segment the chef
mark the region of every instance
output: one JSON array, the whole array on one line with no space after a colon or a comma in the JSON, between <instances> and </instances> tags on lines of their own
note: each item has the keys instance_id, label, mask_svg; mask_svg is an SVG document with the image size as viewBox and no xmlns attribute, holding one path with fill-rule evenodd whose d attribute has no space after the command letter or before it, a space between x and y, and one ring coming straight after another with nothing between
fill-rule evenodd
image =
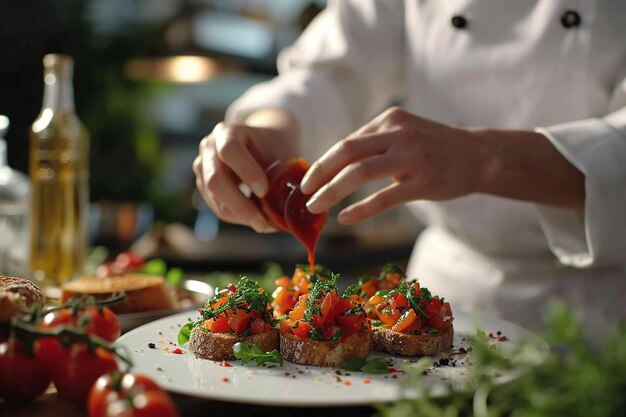
<instances>
[{"instance_id":1,"label":"chef","mask_svg":"<svg viewBox=\"0 0 626 417\"><path fill-rule=\"evenodd\" d=\"M278 56L279 76L248 91L229 108L225 121L203 140L194 167L198 188L217 215L225 221L248 225L260 232L273 231L254 204L238 188L244 182L258 197L266 194L269 186L262 169L275 159L302 154L314 163L302 183L302 191L313 196L306 205L312 213L327 210L349 195L385 177L389 184L340 211L337 222L348 225L364 221L393 206L405 203L427 228L418 238L408 266L408 275L450 301L454 309L496 314L530 328L540 328L548 299L564 298L587 327L588 334L600 333L626 316L626 199L626 2L606 0L339 0L330 2L296 42Z\"/></svg>"}]
</instances>

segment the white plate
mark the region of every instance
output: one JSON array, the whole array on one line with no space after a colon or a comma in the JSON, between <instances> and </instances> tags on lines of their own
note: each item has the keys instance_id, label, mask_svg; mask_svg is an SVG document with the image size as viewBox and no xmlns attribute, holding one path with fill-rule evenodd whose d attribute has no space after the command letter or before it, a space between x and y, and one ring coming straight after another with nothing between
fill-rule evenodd
<instances>
[{"instance_id":1,"label":"white plate","mask_svg":"<svg viewBox=\"0 0 626 417\"><path fill-rule=\"evenodd\" d=\"M118 342L127 347L135 364L134 371L152 376L163 388L174 393L215 400L253 404L281 406L331 406L360 405L397 400L408 391L401 389L401 382L415 361L371 352L370 357L380 356L390 358L398 372L385 375L368 375L358 372L339 371L341 375L337 374L335 368L308 367L287 362L281 367L258 367L252 362L244 366L238 361L229 361L231 366L223 366L223 363L197 358L183 346L181 355L172 353L177 347L177 336L180 326L197 317L197 312L191 311L155 321L138 328L122 336ZM495 335L499 332L509 340L500 342L494 339L494 343L506 349L528 338L537 336L513 324L493 318L483 319L479 322L465 314L456 314L454 324L455 328L454 351L466 346L465 337L476 334L476 327ZM465 381L468 365L464 362L465 355L453 354L449 356L450 366L454 360L455 366L430 367L426 378L433 381L440 380L461 384ZM152 350L147 343L153 343L157 346Z\"/></svg>"}]
</instances>

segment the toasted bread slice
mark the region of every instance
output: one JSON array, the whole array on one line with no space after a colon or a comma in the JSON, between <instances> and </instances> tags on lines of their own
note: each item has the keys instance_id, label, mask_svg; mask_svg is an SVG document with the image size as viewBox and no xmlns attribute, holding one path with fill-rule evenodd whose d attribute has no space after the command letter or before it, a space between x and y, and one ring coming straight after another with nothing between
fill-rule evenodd
<instances>
[{"instance_id":1,"label":"toasted bread slice","mask_svg":"<svg viewBox=\"0 0 626 417\"><path fill-rule=\"evenodd\" d=\"M8 277L0 276L0 322L7 321L12 317L23 311L28 311L36 304L45 304L46 298L39 287L31 281L26 279L14 277Z\"/></svg>"},{"instance_id":2,"label":"toasted bread slice","mask_svg":"<svg viewBox=\"0 0 626 417\"><path fill-rule=\"evenodd\" d=\"M124 291L127 297L125 301L110 307L115 313L126 313L174 308L178 306L174 292L166 283L164 277L130 273L122 275L107 277L83 277L63 284L61 302L65 303L70 298L78 295L87 294L99 299L109 298L113 293Z\"/></svg>"},{"instance_id":3,"label":"toasted bread slice","mask_svg":"<svg viewBox=\"0 0 626 417\"><path fill-rule=\"evenodd\" d=\"M303 340L292 334L283 332L280 333L280 351L284 359L293 362L304 365L331 367L339 367L349 360L357 357L362 358L366 357L370 349L372 336L370 331L354 334L342 340L332 341L315 341L307 338Z\"/></svg>"},{"instance_id":4,"label":"toasted bread slice","mask_svg":"<svg viewBox=\"0 0 626 417\"><path fill-rule=\"evenodd\" d=\"M279 343L278 330L274 329L267 332L240 337L233 334L225 333L213 333L199 326L192 330L188 344L188 348L198 357L219 361L235 359L233 352L233 345L240 342L252 345L256 345L264 352L268 352L278 348Z\"/></svg>"},{"instance_id":5,"label":"toasted bread slice","mask_svg":"<svg viewBox=\"0 0 626 417\"><path fill-rule=\"evenodd\" d=\"M450 326L447 330L441 331L430 329L424 331L420 334L407 334L393 331L387 328L381 327L372 329L373 337L373 347L375 351L385 352L396 355L411 356L432 356L449 349L453 341L453 326Z\"/></svg>"}]
</instances>

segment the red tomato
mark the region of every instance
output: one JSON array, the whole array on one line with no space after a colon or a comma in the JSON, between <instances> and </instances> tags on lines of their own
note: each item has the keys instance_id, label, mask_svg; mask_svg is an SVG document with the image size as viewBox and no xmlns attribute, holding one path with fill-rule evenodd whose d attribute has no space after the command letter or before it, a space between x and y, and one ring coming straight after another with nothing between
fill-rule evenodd
<instances>
[{"instance_id":1,"label":"red tomato","mask_svg":"<svg viewBox=\"0 0 626 417\"><path fill-rule=\"evenodd\" d=\"M426 306L425 311L427 317L427 321L430 326L436 329L440 330L444 330L448 328L452 325L453 319L452 311L448 302L441 303L440 299L436 298L432 298L431 303Z\"/></svg>"},{"instance_id":2,"label":"red tomato","mask_svg":"<svg viewBox=\"0 0 626 417\"><path fill-rule=\"evenodd\" d=\"M365 320L364 314L360 314L338 315L335 316L337 323L341 328L344 332L343 336L349 336L353 334L357 333L361 330L363 321Z\"/></svg>"},{"instance_id":3,"label":"red tomato","mask_svg":"<svg viewBox=\"0 0 626 417\"><path fill-rule=\"evenodd\" d=\"M118 369L116 360L110 352L97 347L94 353L89 351L85 343L75 343L69 347L61 350L57 355L60 359L49 365L49 370L53 381L57 389L59 397L62 400L78 404L84 403L94 382L103 374L115 371Z\"/></svg>"},{"instance_id":4,"label":"red tomato","mask_svg":"<svg viewBox=\"0 0 626 417\"><path fill-rule=\"evenodd\" d=\"M24 350L21 342L15 339L11 339L0 344L0 397L4 398L7 402L29 402L40 396L46 390L50 383L50 377L46 369L41 360L37 356L29 357Z\"/></svg>"},{"instance_id":5,"label":"red tomato","mask_svg":"<svg viewBox=\"0 0 626 417\"><path fill-rule=\"evenodd\" d=\"M205 327L212 332L217 333L228 333L232 331L228 323L228 319L225 315L221 315L221 316L207 320L207 325L202 327Z\"/></svg>"},{"instance_id":6,"label":"red tomato","mask_svg":"<svg viewBox=\"0 0 626 417\"><path fill-rule=\"evenodd\" d=\"M267 323L265 322L261 319L255 319L253 320L252 320L250 325L250 329L253 334L259 334L264 333L270 330L271 330L271 326Z\"/></svg>"},{"instance_id":7,"label":"red tomato","mask_svg":"<svg viewBox=\"0 0 626 417\"><path fill-rule=\"evenodd\" d=\"M302 321L298 321L297 323L297 327L292 327L291 331L295 334L294 335L300 338L306 338L310 332L311 330L311 326L309 323Z\"/></svg>"},{"instance_id":8,"label":"red tomato","mask_svg":"<svg viewBox=\"0 0 626 417\"><path fill-rule=\"evenodd\" d=\"M175 417L179 416L177 409L167 394L161 390L157 384L150 378L142 375L113 373L102 375L93 386L89 394L87 406L90 417L112 417L117 416L122 417L154 416L159 417Z\"/></svg>"},{"instance_id":9,"label":"red tomato","mask_svg":"<svg viewBox=\"0 0 626 417\"><path fill-rule=\"evenodd\" d=\"M101 309L94 306L83 309L79 309L74 316L68 308L64 308L50 312L44 316L41 327L45 329L52 329L63 325L78 326L82 326L88 335L95 335L109 342L113 342L121 335L121 328L118 320L116 316L109 308L105 307Z\"/></svg>"},{"instance_id":10,"label":"red tomato","mask_svg":"<svg viewBox=\"0 0 626 417\"><path fill-rule=\"evenodd\" d=\"M232 330L236 334L241 334L249 328L250 318L250 313L247 312L241 309L237 309L235 315L231 316L228 320L228 324Z\"/></svg>"}]
</instances>

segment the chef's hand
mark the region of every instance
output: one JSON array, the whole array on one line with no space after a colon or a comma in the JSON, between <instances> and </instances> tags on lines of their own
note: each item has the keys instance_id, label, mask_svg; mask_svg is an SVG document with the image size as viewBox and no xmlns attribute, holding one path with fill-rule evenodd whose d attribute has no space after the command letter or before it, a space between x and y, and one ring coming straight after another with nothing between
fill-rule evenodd
<instances>
[{"instance_id":1,"label":"chef's hand","mask_svg":"<svg viewBox=\"0 0 626 417\"><path fill-rule=\"evenodd\" d=\"M339 212L338 223L355 224L399 204L415 200L447 200L477 192L577 209L583 207L584 195L584 175L562 157L545 136L531 131L460 129L444 125L415 116L395 106L387 110L367 124L335 145L313 164L303 179L301 187L303 193L312 195L307 204L308 209L313 213L323 212L368 183L385 178L391 178L391 184Z\"/></svg>"},{"instance_id":2,"label":"chef's hand","mask_svg":"<svg viewBox=\"0 0 626 417\"><path fill-rule=\"evenodd\" d=\"M268 182L264 169L275 160L297 155L296 145L297 141L297 124L291 115L279 109L267 109L255 113L247 118L244 124L233 124L219 123L211 133L200 141L199 154L193 164L193 170L196 176L196 186L209 206L220 219L226 222L251 226L256 232L267 233L276 231L268 222L255 203L243 193L239 185L244 184L258 197L264 197L268 190Z\"/></svg>"}]
</instances>

